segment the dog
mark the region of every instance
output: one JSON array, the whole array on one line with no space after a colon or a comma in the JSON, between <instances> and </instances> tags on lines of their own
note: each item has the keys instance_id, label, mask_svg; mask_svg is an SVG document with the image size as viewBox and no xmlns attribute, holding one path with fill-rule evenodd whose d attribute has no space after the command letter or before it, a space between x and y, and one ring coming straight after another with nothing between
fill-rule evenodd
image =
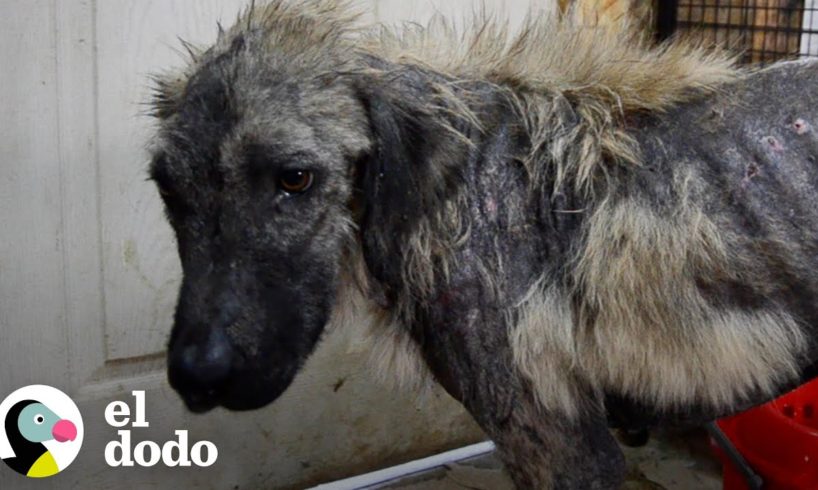
<instances>
[{"instance_id":1,"label":"dog","mask_svg":"<svg viewBox=\"0 0 818 490\"><path fill-rule=\"evenodd\" d=\"M762 403L816 375L818 228L818 137L818 63L792 62L754 70L736 68L732 58L675 41L654 47L645 37L616 26L590 28L577 25L571 15L531 17L516 35L499 23L479 19L464 33L439 20L426 27L359 29L349 6L335 0L275 1L251 7L206 50L194 49L186 69L158 78L152 106L157 122L150 169L177 239L184 276L168 347L168 379L192 411L254 409L272 402L287 388L329 324L366 323L374 334L373 355L393 377L408 383L433 378L461 403L492 438L517 488L609 489L622 483L624 460L608 426L636 429L659 423L697 423Z\"/></svg>"}]
</instances>

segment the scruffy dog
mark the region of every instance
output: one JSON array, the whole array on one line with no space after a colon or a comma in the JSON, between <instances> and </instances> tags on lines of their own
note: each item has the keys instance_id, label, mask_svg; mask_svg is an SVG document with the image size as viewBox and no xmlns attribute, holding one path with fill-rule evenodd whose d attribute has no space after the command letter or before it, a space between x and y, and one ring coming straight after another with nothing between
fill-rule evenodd
<instances>
[{"instance_id":1,"label":"scruffy dog","mask_svg":"<svg viewBox=\"0 0 818 490\"><path fill-rule=\"evenodd\" d=\"M461 34L439 22L428 28L358 30L348 8L332 0L276 1L251 8L207 50L195 51L185 72L158 79L154 110L159 123L151 169L176 234L184 276L169 345L169 379L191 410L258 408L273 401L285 390L329 323L368 322L376 338L375 355L403 379L431 375L470 412L492 438L518 488L614 489L623 479L623 459L608 425L636 428L659 422L704 421L760 403L815 375L818 271L818 63L787 63L756 71L737 70L729 59L678 43L655 47L627 30L578 27L569 19L531 19L515 37L488 20Z\"/></svg>"}]
</instances>

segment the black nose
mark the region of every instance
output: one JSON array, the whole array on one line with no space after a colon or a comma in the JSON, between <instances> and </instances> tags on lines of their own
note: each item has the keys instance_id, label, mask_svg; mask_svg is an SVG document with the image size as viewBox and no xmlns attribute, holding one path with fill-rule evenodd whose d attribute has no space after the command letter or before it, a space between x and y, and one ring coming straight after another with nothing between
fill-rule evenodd
<instances>
[{"instance_id":1,"label":"black nose","mask_svg":"<svg viewBox=\"0 0 818 490\"><path fill-rule=\"evenodd\" d=\"M169 352L169 381L172 387L179 392L190 410L197 412L209 410L218 404L221 389L225 386L230 374L233 355L231 344L222 329L214 328L203 332L202 329L188 328L174 339Z\"/></svg>"}]
</instances>

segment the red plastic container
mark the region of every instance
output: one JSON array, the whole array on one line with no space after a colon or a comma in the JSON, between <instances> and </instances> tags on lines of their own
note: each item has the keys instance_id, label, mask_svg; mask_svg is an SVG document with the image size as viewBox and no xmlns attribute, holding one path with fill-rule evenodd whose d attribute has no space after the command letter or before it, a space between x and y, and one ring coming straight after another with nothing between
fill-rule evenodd
<instances>
[{"instance_id":1,"label":"red plastic container","mask_svg":"<svg viewBox=\"0 0 818 490\"><path fill-rule=\"evenodd\" d=\"M756 473L764 478L764 490L818 490L818 380L814 380L766 404L736 415L718 420L717 424L732 442ZM728 490L744 490L749 488L740 472L724 454L719 451L724 467L723 489Z\"/></svg>"}]
</instances>

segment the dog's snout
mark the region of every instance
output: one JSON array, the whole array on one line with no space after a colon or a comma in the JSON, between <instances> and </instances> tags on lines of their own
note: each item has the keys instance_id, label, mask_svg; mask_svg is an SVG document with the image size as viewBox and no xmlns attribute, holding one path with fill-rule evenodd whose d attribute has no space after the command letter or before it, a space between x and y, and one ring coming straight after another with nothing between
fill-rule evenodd
<instances>
[{"instance_id":1,"label":"dog's snout","mask_svg":"<svg viewBox=\"0 0 818 490\"><path fill-rule=\"evenodd\" d=\"M233 350L229 340L221 328L213 328L203 335L197 335L194 328L189 334L182 333L170 347L169 370L169 382L183 397L192 411L203 411L209 409L219 403L219 393L229 378L233 359Z\"/></svg>"}]
</instances>

